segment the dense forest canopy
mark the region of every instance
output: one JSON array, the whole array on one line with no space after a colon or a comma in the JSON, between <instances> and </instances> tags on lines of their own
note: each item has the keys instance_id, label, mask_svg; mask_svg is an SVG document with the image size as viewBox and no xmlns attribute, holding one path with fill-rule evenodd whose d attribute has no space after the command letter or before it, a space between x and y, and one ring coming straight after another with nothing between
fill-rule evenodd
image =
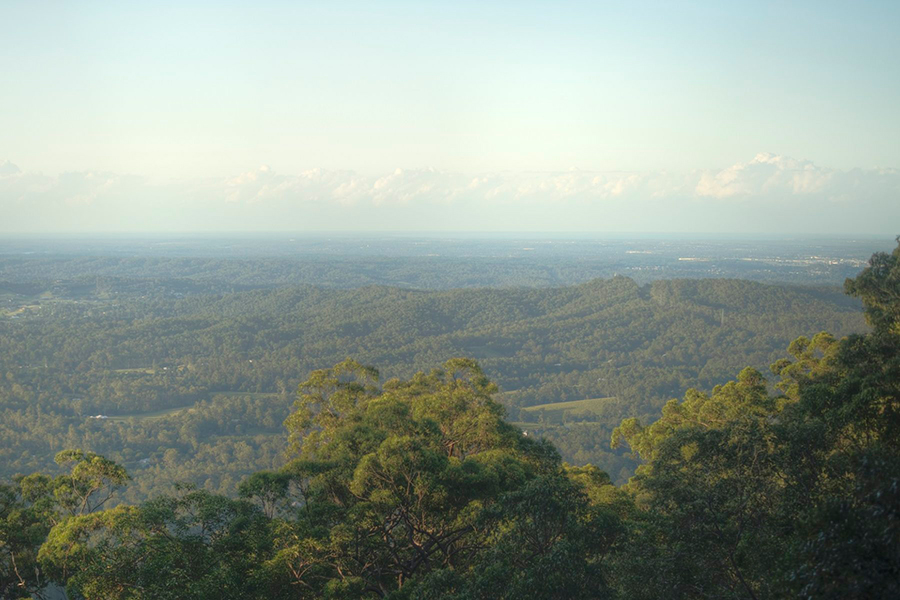
<instances>
[{"instance_id":1,"label":"dense forest canopy","mask_svg":"<svg viewBox=\"0 0 900 600\"><path fill-rule=\"evenodd\" d=\"M726 381L747 364L765 370L797 336L826 329L838 336L865 330L859 303L833 288L787 286L734 280L660 280L643 286L622 276L567 287L424 291L379 287L339 290L305 286L217 293L185 287L178 281L101 279L8 285L0 298L8 307L0 322L0 476L51 468L54 453L74 446L102 454L126 466L135 480L121 498L134 503L184 480L214 492L229 494L245 474L282 465L284 445L282 424L303 374L351 356L362 363L379 365L386 377L407 377L457 356L474 357L500 390L494 398L506 407L508 418L530 433L551 439L570 464L597 464L621 484L630 476L636 463L628 450L611 450L606 442L613 428L625 417L653 418L665 401L693 386L708 388Z\"/></svg>"},{"instance_id":2,"label":"dense forest canopy","mask_svg":"<svg viewBox=\"0 0 900 600\"><path fill-rule=\"evenodd\" d=\"M657 419L625 418L611 434L611 446L628 446L641 460L635 476L619 488L596 466L567 466L550 442L527 435L504 419L494 384L474 359L452 359L435 369L387 381L377 369L349 359L313 372L301 383L286 421L289 460L283 467L256 472L237 486L238 499L184 485L137 505L107 503L130 479L125 468L93 452L66 450L55 455L61 474L18 476L0 488L0 593L5 597L38 597L64 586L71 598L101 599L276 598L364 598L469 600L494 598L643 599L895 598L900 591L900 244L892 255L878 255L845 289L862 300L871 331L839 338L824 332L792 341L785 356L771 363L772 382L751 366L709 391L689 389L682 400L669 400Z\"/></svg>"}]
</instances>

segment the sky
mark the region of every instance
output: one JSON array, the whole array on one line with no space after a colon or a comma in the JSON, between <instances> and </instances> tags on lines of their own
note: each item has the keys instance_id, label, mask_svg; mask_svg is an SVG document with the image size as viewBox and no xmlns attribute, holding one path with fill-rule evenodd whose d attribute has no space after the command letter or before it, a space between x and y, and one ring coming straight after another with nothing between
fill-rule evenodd
<instances>
[{"instance_id":1,"label":"sky","mask_svg":"<svg viewBox=\"0 0 900 600\"><path fill-rule=\"evenodd\" d=\"M307 231L522 231L822 233L896 235L900 224L900 2L394 2L0 2L0 232Z\"/></svg>"}]
</instances>

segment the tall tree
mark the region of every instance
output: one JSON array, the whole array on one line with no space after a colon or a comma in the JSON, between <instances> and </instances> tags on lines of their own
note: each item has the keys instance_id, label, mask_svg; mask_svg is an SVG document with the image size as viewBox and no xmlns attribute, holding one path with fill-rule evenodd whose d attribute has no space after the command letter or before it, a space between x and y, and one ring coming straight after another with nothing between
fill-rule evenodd
<instances>
[{"instance_id":1,"label":"tall tree","mask_svg":"<svg viewBox=\"0 0 900 600\"><path fill-rule=\"evenodd\" d=\"M49 573L59 581L65 582L71 597L98 600L195 600L269 598L267 582L262 579L263 567L272 550L269 522L257 508L247 503L188 488L173 496L162 496L136 507L122 505L109 510L71 517L54 527L41 549L39 559Z\"/></svg>"},{"instance_id":2,"label":"tall tree","mask_svg":"<svg viewBox=\"0 0 900 600\"><path fill-rule=\"evenodd\" d=\"M302 386L297 411L287 422L289 429L306 428L299 458L290 467L303 491L303 504L296 521L287 525L281 555L297 583L315 598L394 597L424 590L436 580L458 579L470 587L482 574L475 566L491 563L495 568L518 569L548 553L552 564L588 538L578 527L588 500L577 484L565 478L557 453L545 443L531 441L503 420L503 410L490 396L496 390L473 360L454 359L428 374L420 373L406 381L388 381L381 392L367 387L356 379L341 381L337 375L352 372L340 365L332 370L317 372ZM599 568L588 569L582 581L602 582ZM530 585L523 571L515 589L525 589ZM372 374L353 366L353 376ZM598 553L607 548L603 543L589 547ZM542 521L550 513L558 522ZM533 539L537 545L522 545Z\"/></svg>"}]
</instances>

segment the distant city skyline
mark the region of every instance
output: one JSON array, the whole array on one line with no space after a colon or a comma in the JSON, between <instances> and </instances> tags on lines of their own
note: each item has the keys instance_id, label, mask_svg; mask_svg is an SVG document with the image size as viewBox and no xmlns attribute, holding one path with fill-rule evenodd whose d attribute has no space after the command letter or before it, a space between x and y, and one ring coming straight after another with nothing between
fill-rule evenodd
<instances>
[{"instance_id":1,"label":"distant city skyline","mask_svg":"<svg viewBox=\"0 0 900 600\"><path fill-rule=\"evenodd\" d=\"M516 231L705 232L893 235L900 232L900 85L895 62L900 53L900 5L893 2L627 3L435 2L85 3L51 4L12 1L0 8L0 69L5 74L0 112L0 233L139 231Z\"/></svg>"}]
</instances>

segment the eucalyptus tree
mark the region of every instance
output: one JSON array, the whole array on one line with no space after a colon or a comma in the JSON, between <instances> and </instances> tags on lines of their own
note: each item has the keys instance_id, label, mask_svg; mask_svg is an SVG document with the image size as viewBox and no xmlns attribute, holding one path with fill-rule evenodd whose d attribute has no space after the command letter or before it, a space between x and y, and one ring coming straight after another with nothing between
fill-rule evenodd
<instances>
[{"instance_id":1,"label":"eucalyptus tree","mask_svg":"<svg viewBox=\"0 0 900 600\"><path fill-rule=\"evenodd\" d=\"M286 423L297 444L297 459L289 466L303 495L294 520L283 522L279 558L306 596L331 598L452 596L511 598L535 585L563 560L584 565L583 577L553 583L565 597L591 597L603 587L603 573L595 557L608 550L607 538L587 535L585 520L600 529L608 523L593 513L582 484L568 478L553 447L530 439L503 420L504 410L492 397L496 389L473 360L453 358L440 369L376 386L378 372L349 361L327 370L314 372L301 386L295 412ZM499 596L501 587L513 595Z\"/></svg>"}]
</instances>

